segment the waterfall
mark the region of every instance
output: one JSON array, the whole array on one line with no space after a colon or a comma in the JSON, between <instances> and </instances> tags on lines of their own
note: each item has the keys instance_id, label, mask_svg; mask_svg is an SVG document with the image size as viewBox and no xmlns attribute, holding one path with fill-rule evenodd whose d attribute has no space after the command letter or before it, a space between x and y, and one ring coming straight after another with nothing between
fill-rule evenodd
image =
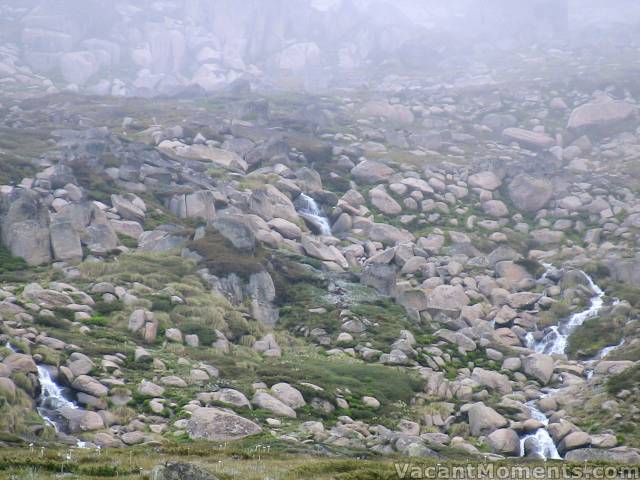
<instances>
[{"instance_id":1,"label":"waterfall","mask_svg":"<svg viewBox=\"0 0 640 480\"><path fill-rule=\"evenodd\" d=\"M37 365L38 376L41 392L37 400L37 404L36 409L41 417L58 432L60 429L60 415L58 411L63 408L80 409L77 405L65 397L63 390L53 379L49 370L41 365ZM17 353L8 340L5 347Z\"/></svg>"},{"instance_id":2,"label":"waterfall","mask_svg":"<svg viewBox=\"0 0 640 480\"><path fill-rule=\"evenodd\" d=\"M67 399L64 395L63 389L54 381L48 369L38 364L38 375L41 387L41 393L38 399L37 405L37 410L41 417L51 425L58 431L60 423L58 411L63 408L70 408L76 410L79 408L75 403Z\"/></svg>"},{"instance_id":3,"label":"waterfall","mask_svg":"<svg viewBox=\"0 0 640 480\"><path fill-rule=\"evenodd\" d=\"M524 457L526 452L525 445L528 439L533 439L536 448L535 451L536 456L545 460L550 459L561 459L561 457L552 438L546 429L549 423L548 418L539 410L535 404L535 400L527 403L531 414L531 418L540 421L543 425L543 427L538 429L533 433L528 434L522 437L520 441L520 456Z\"/></svg>"},{"instance_id":4,"label":"waterfall","mask_svg":"<svg viewBox=\"0 0 640 480\"><path fill-rule=\"evenodd\" d=\"M314 199L302 192L295 201L295 205L298 213L322 235L331 235L332 233L330 225L327 218L323 215Z\"/></svg>"},{"instance_id":5,"label":"waterfall","mask_svg":"<svg viewBox=\"0 0 640 480\"><path fill-rule=\"evenodd\" d=\"M564 354L567 346L569 337L577 327L581 325L587 320L597 315L604 303L603 298L605 294L599 286L595 284L592 278L582 271L585 276L591 289L595 294L590 301L590 305L588 309L570 316L568 320L550 328L549 332L538 342L533 345L535 351L539 353L552 354Z\"/></svg>"},{"instance_id":6,"label":"waterfall","mask_svg":"<svg viewBox=\"0 0 640 480\"><path fill-rule=\"evenodd\" d=\"M564 354L571 334L588 319L596 316L604 305L604 292L593 280L590 276L583 272L594 295L590 300L589 306L586 310L573 314L565 321L556 326L551 327L542 339L536 342L531 332L526 335L526 346L538 353L553 354ZM535 456L545 459L561 459L555 444L547 430L549 421L545 414L538 409L534 401L526 403L530 409L531 417L541 422L544 426L535 432L522 437L520 452L523 457L526 453L525 444L528 440L535 442ZM537 282L543 282L554 267L548 264L544 264L545 272ZM600 359L618 346L608 347L601 352Z\"/></svg>"}]
</instances>

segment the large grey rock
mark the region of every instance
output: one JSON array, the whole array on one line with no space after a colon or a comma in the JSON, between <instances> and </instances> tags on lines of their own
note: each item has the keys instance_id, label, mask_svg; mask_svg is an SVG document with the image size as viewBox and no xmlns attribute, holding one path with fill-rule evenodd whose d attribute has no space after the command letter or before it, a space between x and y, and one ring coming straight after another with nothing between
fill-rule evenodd
<instances>
[{"instance_id":1,"label":"large grey rock","mask_svg":"<svg viewBox=\"0 0 640 480\"><path fill-rule=\"evenodd\" d=\"M545 134L526 130L518 128L508 128L503 131L503 135L506 139L515 141L528 147L539 149L549 148L555 144L555 140L551 137Z\"/></svg>"},{"instance_id":2,"label":"large grey rock","mask_svg":"<svg viewBox=\"0 0 640 480\"><path fill-rule=\"evenodd\" d=\"M168 462L164 464L156 466L151 473L151 478L154 480L217 480L217 477L210 473L204 470L200 467L190 463L178 462Z\"/></svg>"},{"instance_id":3,"label":"large grey rock","mask_svg":"<svg viewBox=\"0 0 640 480\"><path fill-rule=\"evenodd\" d=\"M351 174L356 181L361 184L373 184L380 183L386 180L394 173L393 169L383 163L371 160L365 160L356 166L351 170Z\"/></svg>"},{"instance_id":4,"label":"large grey rock","mask_svg":"<svg viewBox=\"0 0 640 480\"><path fill-rule=\"evenodd\" d=\"M369 195L371 204L381 212L387 215L396 215L402 212L402 208L387 192L383 185L370 190Z\"/></svg>"},{"instance_id":5,"label":"large grey rock","mask_svg":"<svg viewBox=\"0 0 640 480\"><path fill-rule=\"evenodd\" d=\"M569 435L565 436L558 446L558 450L561 455L571 450L588 447L591 443L591 439L590 435L585 432L580 431L576 431L568 434Z\"/></svg>"},{"instance_id":6,"label":"large grey rock","mask_svg":"<svg viewBox=\"0 0 640 480\"><path fill-rule=\"evenodd\" d=\"M95 412L72 408L73 407L64 407L59 410L60 415L66 420L68 430L72 433L98 430L104 428L104 421L100 415Z\"/></svg>"},{"instance_id":7,"label":"large grey rock","mask_svg":"<svg viewBox=\"0 0 640 480\"><path fill-rule=\"evenodd\" d=\"M192 415L187 424L186 430L190 438L195 439L204 439L210 441L232 441L236 440L260 433L262 429L259 425L234 413L216 408L201 407L193 411Z\"/></svg>"},{"instance_id":8,"label":"large grey rock","mask_svg":"<svg viewBox=\"0 0 640 480\"><path fill-rule=\"evenodd\" d=\"M495 190L501 186L502 182L500 178L493 172L489 171L483 171L472 175L470 175L467 181L470 187L475 188L479 188L491 191Z\"/></svg>"},{"instance_id":9,"label":"large grey rock","mask_svg":"<svg viewBox=\"0 0 640 480\"><path fill-rule=\"evenodd\" d=\"M550 182L541 178L535 178L525 174L521 174L514 178L508 186L508 193L511 200L517 209L524 212L536 212L545 206L551 199L553 195L553 188Z\"/></svg>"},{"instance_id":10,"label":"large grey rock","mask_svg":"<svg viewBox=\"0 0 640 480\"><path fill-rule=\"evenodd\" d=\"M257 391L252 400L252 404L257 407L271 412L277 416L292 418L296 418L296 412L290 407L271 395L263 391Z\"/></svg>"},{"instance_id":11,"label":"large grey rock","mask_svg":"<svg viewBox=\"0 0 640 480\"><path fill-rule=\"evenodd\" d=\"M0 201L0 228L2 236L2 241L6 248L15 256L24 258L29 265L40 265L50 262L52 258L49 225L49 215L46 207L39 198L36 193L29 190L14 188L11 193L2 197Z\"/></svg>"},{"instance_id":12,"label":"large grey rock","mask_svg":"<svg viewBox=\"0 0 640 480\"><path fill-rule=\"evenodd\" d=\"M373 223L368 229L368 237L372 240L381 242L386 245L394 245L403 242L411 242L416 238L410 232L404 229L398 228L388 224L380 223Z\"/></svg>"},{"instance_id":13,"label":"large grey rock","mask_svg":"<svg viewBox=\"0 0 640 480\"><path fill-rule=\"evenodd\" d=\"M67 82L73 83L79 85L83 85L100 70L100 65L94 54L89 51L65 52L60 58L60 71Z\"/></svg>"},{"instance_id":14,"label":"large grey rock","mask_svg":"<svg viewBox=\"0 0 640 480\"><path fill-rule=\"evenodd\" d=\"M397 104L391 104L385 101L374 100L366 103L362 108L360 112L363 115L370 117L382 117L387 121L398 126L404 126L411 125L414 121L415 117L410 108Z\"/></svg>"},{"instance_id":15,"label":"large grey rock","mask_svg":"<svg viewBox=\"0 0 640 480\"><path fill-rule=\"evenodd\" d=\"M608 127L624 121L628 119L637 113L637 106L621 101L615 101L607 97L603 97L598 101L589 102L574 109L569 118L568 123L568 128L576 130L601 127Z\"/></svg>"},{"instance_id":16,"label":"large grey rock","mask_svg":"<svg viewBox=\"0 0 640 480\"><path fill-rule=\"evenodd\" d=\"M172 197L169 206L170 210L180 218L192 218L201 219L207 221L211 220L216 217L215 198L213 191L203 190L191 193L176 195Z\"/></svg>"},{"instance_id":17,"label":"large grey rock","mask_svg":"<svg viewBox=\"0 0 640 480\"><path fill-rule=\"evenodd\" d=\"M459 311L464 307L468 305L470 300L461 286L445 285L439 285L428 294L427 301L428 309L436 311L454 312Z\"/></svg>"},{"instance_id":18,"label":"large grey rock","mask_svg":"<svg viewBox=\"0 0 640 480\"><path fill-rule=\"evenodd\" d=\"M212 222L212 226L222 235L232 243L238 250L250 251L254 250L256 245L256 230L250 219L243 215L238 215L234 214L221 216L217 218Z\"/></svg>"},{"instance_id":19,"label":"large grey rock","mask_svg":"<svg viewBox=\"0 0 640 480\"><path fill-rule=\"evenodd\" d=\"M269 273L265 271L257 273L251 275L249 280L248 291L251 302L251 315L257 320L267 325L273 326L277 323L279 316L279 311L274 305L276 294L275 286Z\"/></svg>"},{"instance_id":20,"label":"large grey rock","mask_svg":"<svg viewBox=\"0 0 640 480\"><path fill-rule=\"evenodd\" d=\"M542 385L547 385L551 379L554 369L554 362L553 357L543 354L537 353L524 358L522 362L524 373L528 376L532 377L540 381Z\"/></svg>"},{"instance_id":21,"label":"large grey rock","mask_svg":"<svg viewBox=\"0 0 640 480\"><path fill-rule=\"evenodd\" d=\"M367 263L364 267L360 280L363 285L369 286L375 289L380 293L384 295L390 296L394 293L396 284L397 267L391 264L377 263Z\"/></svg>"},{"instance_id":22,"label":"large grey rock","mask_svg":"<svg viewBox=\"0 0 640 480\"><path fill-rule=\"evenodd\" d=\"M55 260L65 261L82 259L83 253L80 236L69 222L52 224L50 228L50 236L53 255Z\"/></svg>"},{"instance_id":23,"label":"large grey rock","mask_svg":"<svg viewBox=\"0 0 640 480\"><path fill-rule=\"evenodd\" d=\"M503 429L498 429L487 436L487 441L493 452L498 454L510 456L520 456L520 440L517 433L513 430L508 428Z\"/></svg>"},{"instance_id":24,"label":"large grey rock","mask_svg":"<svg viewBox=\"0 0 640 480\"><path fill-rule=\"evenodd\" d=\"M619 447L611 449L604 449L584 448L571 450L566 455L564 460L577 463L582 462L606 462L618 464L636 465L640 463L640 454L637 450L626 447Z\"/></svg>"},{"instance_id":25,"label":"large grey rock","mask_svg":"<svg viewBox=\"0 0 640 480\"><path fill-rule=\"evenodd\" d=\"M102 397L108 395L108 388L97 380L87 375L80 375L74 379L71 386L77 391L83 392L95 397Z\"/></svg>"},{"instance_id":26,"label":"large grey rock","mask_svg":"<svg viewBox=\"0 0 640 480\"><path fill-rule=\"evenodd\" d=\"M247 162L235 152L221 149L207 145L193 144L195 145L186 145L178 141L165 140L158 145L159 150L175 158L189 159L204 162L211 163L217 166L231 170L245 172L248 167Z\"/></svg>"},{"instance_id":27,"label":"large grey rock","mask_svg":"<svg viewBox=\"0 0 640 480\"><path fill-rule=\"evenodd\" d=\"M271 185L266 185L265 187L254 190L249 201L249 210L253 213L261 217L267 222L276 218L282 218L297 224L300 219L291 200L279 190Z\"/></svg>"},{"instance_id":28,"label":"large grey rock","mask_svg":"<svg viewBox=\"0 0 640 480\"><path fill-rule=\"evenodd\" d=\"M476 366L472 373L472 379L476 381L480 384L492 390L495 390L502 395L506 395L512 393L512 389L511 382L507 376L496 371L486 370Z\"/></svg>"},{"instance_id":29,"label":"large grey rock","mask_svg":"<svg viewBox=\"0 0 640 480\"><path fill-rule=\"evenodd\" d=\"M244 407L251 408L250 402L244 394L236 390L227 388L224 388L210 394L198 394L198 398L205 401L209 398L213 401L219 402L241 408Z\"/></svg>"},{"instance_id":30,"label":"large grey rock","mask_svg":"<svg viewBox=\"0 0 640 480\"><path fill-rule=\"evenodd\" d=\"M488 435L499 429L506 427L509 423L507 419L491 408L482 403L477 403L470 407L468 411L468 415L471 434L476 437L482 435Z\"/></svg>"},{"instance_id":31,"label":"large grey rock","mask_svg":"<svg viewBox=\"0 0 640 480\"><path fill-rule=\"evenodd\" d=\"M143 221L145 217L146 204L134 194L114 195L111 196L112 204L122 218L126 220L137 221Z\"/></svg>"},{"instance_id":32,"label":"large grey rock","mask_svg":"<svg viewBox=\"0 0 640 480\"><path fill-rule=\"evenodd\" d=\"M304 236L302 239L302 246L306 254L311 257L326 261L335 263L343 268L348 268L348 262L339 250L334 245L325 245L319 240L310 236Z\"/></svg>"},{"instance_id":33,"label":"large grey rock","mask_svg":"<svg viewBox=\"0 0 640 480\"><path fill-rule=\"evenodd\" d=\"M278 399L286 405L295 410L303 407L307 404L300 391L286 383L279 383L271 386L271 393Z\"/></svg>"}]
</instances>

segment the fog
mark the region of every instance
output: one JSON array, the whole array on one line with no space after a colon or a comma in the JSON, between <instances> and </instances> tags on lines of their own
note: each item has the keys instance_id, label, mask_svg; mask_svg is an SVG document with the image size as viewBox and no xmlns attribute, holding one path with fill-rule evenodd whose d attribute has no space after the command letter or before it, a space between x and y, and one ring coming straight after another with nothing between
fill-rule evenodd
<instances>
[{"instance_id":1,"label":"fog","mask_svg":"<svg viewBox=\"0 0 640 480\"><path fill-rule=\"evenodd\" d=\"M339 86L355 74L366 81L379 72L429 74L446 62L462 65L485 60L486 55L501 51L525 51L554 48L578 48L600 40L617 41L635 28L640 18L640 7L634 1L558 0L509 1L505 0L458 0L446 2L430 0L193 0L118 2L75 0L43 1L4 1L0 2L0 38L6 55L10 54L14 64L24 64L60 85L89 92L122 95L146 95L171 92L192 86L209 93L225 88L241 79L249 81L256 88L276 88L283 85L313 89Z\"/></svg>"}]
</instances>

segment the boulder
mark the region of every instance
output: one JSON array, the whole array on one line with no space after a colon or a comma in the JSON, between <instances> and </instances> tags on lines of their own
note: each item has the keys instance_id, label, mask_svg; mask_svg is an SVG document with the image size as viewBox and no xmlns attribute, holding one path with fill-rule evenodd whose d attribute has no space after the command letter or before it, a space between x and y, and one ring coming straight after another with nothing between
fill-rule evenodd
<instances>
[{"instance_id":1,"label":"boulder","mask_svg":"<svg viewBox=\"0 0 640 480\"><path fill-rule=\"evenodd\" d=\"M485 190L493 191L497 189L501 186L502 182L500 178L493 172L489 171L483 171L469 176L467 182L471 188L479 188Z\"/></svg>"},{"instance_id":2,"label":"boulder","mask_svg":"<svg viewBox=\"0 0 640 480\"><path fill-rule=\"evenodd\" d=\"M543 385L547 385L551 379L554 369L554 358L548 355L537 353L524 358L522 362L523 370L526 375L535 378Z\"/></svg>"},{"instance_id":3,"label":"boulder","mask_svg":"<svg viewBox=\"0 0 640 480\"><path fill-rule=\"evenodd\" d=\"M402 208L387 192L383 185L370 190L369 195L371 203L378 210L386 215L397 215L402 212Z\"/></svg>"},{"instance_id":4,"label":"boulder","mask_svg":"<svg viewBox=\"0 0 640 480\"><path fill-rule=\"evenodd\" d=\"M436 331L434 335L439 338L443 339L449 343L456 345L467 352L474 351L477 347L476 343L473 340L462 333L458 332L454 332L449 330L441 329Z\"/></svg>"},{"instance_id":5,"label":"boulder","mask_svg":"<svg viewBox=\"0 0 640 480\"><path fill-rule=\"evenodd\" d=\"M268 185L254 190L251 195L249 201L249 208L250 212L262 217L265 221L269 221L275 218L282 218L294 223L299 223L300 219L291 200L277 188L271 185Z\"/></svg>"},{"instance_id":6,"label":"boulder","mask_svg":"<svg viewBox=\"0 0 640 480\"><path fill-rule=\"evenodd\" d=\"M637 110L636 106L623 101L615 101L608 97L603 97L597 101L589 102L574 109L569 118L567 126L569 129L576 130L597 128L604 127L610 127L626 120L636 114Z\"/></svg>"},{"instance_id":7,"label":"boulder","mask_svg":"<svg viewBox=\"0 0 640 480\"><path fill-rule=\"evenodd\" d=\"M306 254L311 257L326 261L333 262L339 265L343 268L348 268L348 262L339 250L334 245L325 245L319 239L309 236L304 236L302 239L302 246Z\"/></svg>"},{"instance_id":8,"label":"boulder","mask_svg":"<svg viewBox=\"0 0 640 480\"><path fill-rule=\"evenodd\" d=\"M565 455L565 460L569 462L579 463L586 462L606 462L623 465L636 465L640 464L640 454L637 450L626 447L618 447L616 448L604 450L605 449L584 448L571 450Z\"/></svg>"},{"instance_id":9,"label":"boulder","mask_svg":"<svg viewBox=\"0 0 640 480\"><path fill-rule=\"evenodd\" d=\"M414 241L415 237L409 231L395 227L391 225L382 223L373 223L368 230L368 236L370 240L380 242L386 245L394 245L398 243L409 242Z\"/></svg>"},{"instance_id":10,"label":"boulder","mask_svg":"<svg viewBox=\"0 0 640 480\"><path fill-rule=\"evenodd\" d=\"M257 407L271 412L277 416L292 418L296 418L297 415L293 409L285 404L281 401L267 393L263 391L257 391L252 399L252 404Z\"/></svg>"},{"instance_id":11,"label":"boulder","mask_svg":"<svg viewBox=\"0 0 640 480\"><path fill-rule=\"evenodd\" d=\"M255 273L250 276L247 291L251 301L251 313L253 318L266 325L274 326L277 322L279 317L279 310L274 305L276 297L276 290L272 278L267 271Z\"/></svg>"},{"instance_id":12,"label":"boulder","mask_svg":"<svg viewBox=\"0 0 640 480\"><path fill-rule=\"evenodd\" d=\"M201 407L194 410L187 424L186 431L191 439L202 439L210 441L235 441L253 435L260 433L262 430L259 425L232 412L215 408L205 407Z\"/></svg>"},{"instance_id":13,"label":"boulder","mask_svg":"<svg viewBox=\"0 0 640 480\"><path fill-rule=\"evenodd\" d=\"M232 243L235 248L242 251L254 251L256 244L256 229L251 221L247 216L236 214L229 214L217 218L212 222L212 226L224 237Z\"/></svg>"},{"instance_id":14,"label":"boulder","mask_svg":"<svg viewBox=\"0 0 640 480\"><path fill-rule=\"evenodd\" d=\"M29 355L18 353L11 353L3 359L2 364L6 366L10 372L31 373L37 373L37 367L31 355Z\"/></svg>"},{"instance_id":15,"label":"boulder","mask_svg":"<svg viewBox=\"0 0 640 480\"><path fill-rule=\"evenodd\" d=\"M519 210L525 212L536 212L545 206L551 199L553 195L553 187L549 181L541 178L537 178L524 174L520 174L512 180L508 186L508 194L515 207Z\"/></svg>"},{"instance_id":16,"label":"boulder","mask_svg":"<svg viewBox=\"0 0 640 480\"><path fill-rule=\"evenodd\" d=\"M48 263L52 260L49 226L49 213L46 207L35 192L19 188L14 188L11 193L2 197L0 201L0 232L2 236L2 244L15 256L23 258L30 265L34 266Z\"/></svg>"},{"instance_id":17,"label":"boulder","mask_svg":"<svg viewBox=\"0 0 640 480\"><path fill-rule=\"evenodd\" d=\"M430 292L427 297L427 308L434 311L459 312L461 309L469 304L470 300L461 286L445 285L439 285Z\"/></svg>"},{"instance_id":18,"label":"boulder","mask_svg":"<svg viewBox=\"0 0 640 480\"><path fill-rule=\"evenodd\" d=\"M218 391L208 394L199 394L198 398L205 401L209 397L213 401L224 403L240 408L244 407L251 408L250 402L244 394L236 390L227 388L224 388Z\"/></svg>"},{"instance_id":19,"label":"boulder","mask_svg":"<svg viewBox=\"0 0 640 480\"><path fill-rule=\"evenodd\" d=\"M83 258L83 253L80 236L70 223L66 222L62 223L55 223L50 226L50 238L53 255L55 260L63 261L80 260Z\"/></svg>"},{"instance_id":20,"label":"boulder","mask_svg":"<svg viewBox=\"0 0 640 480\"><path fill-rule=\"evenodd\" d=\"M115 195L115 194L111 196L111 201L113 206L121 217L126 220L139 222L144 220L145 216L146 206L140 198L133 194Z\"/></svg>"},{"instance_id":21,"label":"boulder","mask_svg":"<svg viewBox=\"0 0 640 480\"><path fill-rule=\"evenodd\" d=\"M399 104L391 104L386 101L380 100L373 100L366 103L360 110L360 114L366 117L381 117L393 124L399 126L407 126L412 124L415 119L414 115L410 108Z\"/></svg>"},{"instance_id":22,"label":"boulder","mask_svg":"<svg viewBox=\"0 0 640 480\"><path fill-rule=\"evenodd\" d=\"M154 480L217 480L217 477L204 470L200 467L190 463L178 462L169 462L157 466L152 470L151 477Z\"/></svg>"},{"instance_id":23,"label":"boulder","mask_svg":"<svg viewBox=\"0 0 640 480\"><path fill-rule=\"evenodd\" d=\"M371 160L365 160L354 167L351 171L353 178L360 184L377 184L385 181L394 173L393 169L383 163Z\"/></svg>"},{"instance_id":24,"label":"boulder","mask_svg":"<svg viewBox=\"0 0 640 480\"><path fill-rule=\"evenodd\" d=\"M279 383L271 386L271 392L278 400L295 410L303 407L307 404L300 391L286 383Z\"/></svg>"},{"instance_id":25,"label":"boulder","mask_svg":"<svg viewBox=\"0 0 640 480\"><path fill-rule=\"evenodd\" d=\"M507 376L495 371L487 370L477 367L473 370L471 378L480 384L492 390L496 391L502 395L506 395L512 393L512 389L511 382Z\"/></svg>"},{"instance_id":26,"label":"boulder","mask_svg":"<svg viewBox=\"0 0 640 480\"><path fill-rule=\"evenodd\" d=\"M176 195L172 197L169 203L169 209L180 218L191 218L200 219L206 221L212 220L216 216L215 201L215 196L213 191L203 190L191 193Z\"/></svg>"},{"instance_id":27,"label":"boulder","mask_svg":"<svg viewBox=\"0 0 640 480\"><path fill-rule=\"evenodd\" d=\"M89 51L77 51L62 54L59 61L60 71L67 82L79 85L83 85L100 70L100 64L95 55Z\"/></svg>"},{"instance_id":28,"label":"boulder","mask_svg":"<svg viewBox=\"0 0 640 480\"><path fill-rule=\"evenodd\" d=\"M74 379L71 386L77 391L83 392L95 397L102 397L108 395L108 388L97 380L87 375L80 375Z\"/></svg>"},{"instance_id":29,"label":"boulder","mask_svg":"<svg viewBox=\"0 0 640 480\"><path fill-rule=\"evenodd\" d=\"M202 162L211 163L219 167L235 171L245 172L248 167L247 162L235 152L201 144L187 145L179 141L164 140L158 145L158 149L162 152L174 158L181 159L195 160Z\"/></svg>"},{"instance_id":30,"label":"boulder","mask_svg":"<svg viewBox=\"0 0 640 480\"><path fill-rule=\"evenodd\" d=\"M483 435L488 435L499 429L506 427L509 423L507 419L491 408L482 403L476 403L469 408L468 413L469 422L471 434L477 437Z\"/></svg>"},{"instance_id":31,"label":"boulder","mask_svg":"<svg viewBox=\"0 0 640 480\"><path fill-rule=\"evenodd\" d=\"M520 440L517 433L514 430L507 428L502 429L498 429L487 436L487 442L494 453L502 455L513 456L520 456Z\"/></svg>"},{"instance_id":32,"label":"boulder","mask_svg":"<svg viewBox=\"0 0 640 480\"><path fill-rule=\"evenodd\" d=\"M89 431L101 429L105 427L103 418L96 412L82 410L71 407L63 407L58 411L62 417L66 420L68 430L72 433Z\"/></svg>"},{"instance_id":33,"label":"boulder","mask_svg":"<svg viewBox=\"0 0 640 480\"><path fill-rule=\"evenodd\" d=\"M555 144L555 140L551 137L543 133L535 132L519 128L508 128L503 131L503 136L508 140L515 141L527 147L538 149L544 149L549 148Z\"/></svg>"},{"instance_id":34,"label":"boulder","mask_svg":"<svg viewBox=\"0 0 640 480\"><path fill-rule=\"evenodd\" d=\"M590 435L585 432L579 431L570 433L564 437L562 441L558 445L558 450L561 455L571 450L587 447L591 445L591 439Z\"/></svg>"},{"instance_id":35,"label":"boulder","mask_svg":"<svg viewBox=\"0 0 640 480\"><path fill-rule=\"evenodd\" d=\"M360 278L360 282L364 285L370 286L383 295L392 296L395 290L396 284L397 267L391 264L377 263L366 263Z\"/></svg>"}]
</instances>

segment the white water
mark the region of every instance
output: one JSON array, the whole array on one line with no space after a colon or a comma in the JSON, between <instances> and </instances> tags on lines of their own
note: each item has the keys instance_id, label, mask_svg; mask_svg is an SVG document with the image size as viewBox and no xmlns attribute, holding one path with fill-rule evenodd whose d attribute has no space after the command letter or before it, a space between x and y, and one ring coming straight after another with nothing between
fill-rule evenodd
<instances>
[{"instance_id":1,"label":"white water","mask_svg":"<svg viewBox=\"0 0 640 480\"><path fill-rule=\"evenodd\" d=\"M537 447L535 452L537 456L543 459L561 459L561 457L552 438L546 429L549 423L548 418L536 407L535 400L527 403L531 414L531 418L540 421L544 426L533 433L525 435L520 441L520 456L525 456L525 442L530 438L534 438L536 446Z\"/></svg>"},{"instance_id":2,"label":"white water","mask_svg":"<svg viewBox=\"0 0 640 480\"><path fill-rule=\"evenodd\" d=\"M57 412L63 408L71 408L75 410L80 408L76 404L69 400L64 396L63 391L54 381L49 370L41 365L37 365L38 377L41 388L41 392L37 402L37 410L40 416L57 431L59 431L59 425L56 420ZM4 346L14 352L16 351L8 340Z\"/></svg>"},{"instance_id":3,"label":"white water","mask_svg":"<svg viewBox=\"0 0 640 480\"><path fill-rule=\"evenodd\" d=\"M38 401L38 405L37 409L42 418L44 419L58 431L59 426L55 419L55 415L57 411L63 408L79 409L76 404L64 397L63 391L55 382L51 376L49 370L38 364L38 375L41 387L41 393Z\"/></svg>"},{"instance_id":4,"label":"white water","mask_svg":"<svg viewBox=\"0 0 640 480\"><path fill-rule=\"evenodd\" d=\"M570 316L568 320L550 328L548 332L540 341L536 342L532 333L528 333L526 337L527 347L532 349L538 353L553 354L565 354L569 337L573 331L587 320L597 315L604 304L604 293L600 287L594 283L591 277L583 272L591 289L595 294L591 299L588 309ZM534 401L527 404L530 409L531 417L543 423L544 427L521 438L521 456L525 455L524 445L528 438L535 438L537 448L535 454L544 459L561 459L556 446L546 428L549 422L548 418L537 407ZM545 272L538 282L544 281L553 267L545 263ZM605 356L612 350L604 349L600 355ZM614 349L619 346L614 346L607 349Z\"/></svg>"},{"instance_id":5,"label":"white water","mask_svg":"<svg viewBox=\"0 0 640 480\"><path fill-rule=\"evenodd\" d=\"M552 354L563 354L565 353L569 337L573 331L587 320L597 315L604 303L603 298L605 294L599 286L595 284L590 276L583 272L592 291L595 292L595 296L591 298L589 308L584 311L571 315L567 321L550 328L548 333L538 342L533 345L534 350L539 353Z\"/></svg>"},{"instance_id":6,"label":"white water","mask_svg":"<svg viewBox=\"0 0 640 480\"><path fill-rule=\"evenodd\" d=\"M321 235L331 235L332 233L330 225L327 218L323 216L315 200L306 194L302 193L296 200L296 206L299 213L304 217L305 216L315 224L319 228Z\"/></svg>"},{"instance_id":7,"label":"white water","mask_svg":"<svg viewBox=\"0 0 640 480\"><path fill-rule=\"evenodd\" d=\"M625 339L622 339L620 343L616 345L610 346L603 348L599 354L596 357L597 360L604 359L608 354L617 349L623 346L625 342Z\"/></svg>"}]
</instances>

